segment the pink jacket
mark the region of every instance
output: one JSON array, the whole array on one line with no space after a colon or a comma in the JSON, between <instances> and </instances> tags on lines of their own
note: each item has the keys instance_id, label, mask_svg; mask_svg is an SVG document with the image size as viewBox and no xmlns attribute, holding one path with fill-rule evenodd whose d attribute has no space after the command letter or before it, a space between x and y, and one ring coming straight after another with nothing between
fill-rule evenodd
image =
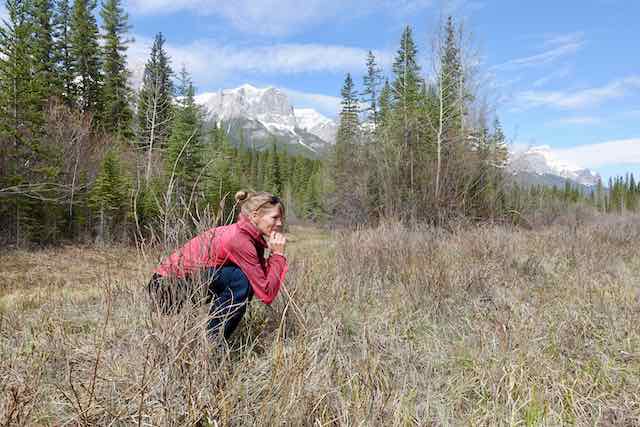
<instances>
[{"instance_id":1,"label":"pink jacket","mask_svg":"<svg viewBox=\"0 0 640 427\"><path fill-rule=\"evenodd\" d=\"M240 215L238 222L229 225L212 228L195 237L162 261L160 266L154 271L164 277L176 277L183 278L194 272L207 268L221 266L228 262L235 264L245 273L256 296L266 304L270 304L277 295L288 269L287 260L283 255L271 254L267 261L264 257L264 251L268 246L261 233L244 215Z\"/></svg>"}]
</instances>

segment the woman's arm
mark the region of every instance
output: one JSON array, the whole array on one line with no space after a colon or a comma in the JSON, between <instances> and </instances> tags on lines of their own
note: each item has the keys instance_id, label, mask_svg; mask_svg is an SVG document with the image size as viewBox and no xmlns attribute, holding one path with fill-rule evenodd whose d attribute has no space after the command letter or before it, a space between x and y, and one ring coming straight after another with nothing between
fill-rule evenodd
<instances>
[{"instance_id":1,"label":"woman's arm","mask_svg":"<svg viewBox=\"0 0 640 427\"><path fill-rule=\"evenodd\" d=\"M229 255L229 259L239 267L246 275L251 285L256 296L265 304L270 304L274 300L278 293L288 268L287 261L283 255L274 253L268 259L265 267L263 267L255 246L248 239L236 238L228 242L227 247Z\"/></svg>"}]
</instances>

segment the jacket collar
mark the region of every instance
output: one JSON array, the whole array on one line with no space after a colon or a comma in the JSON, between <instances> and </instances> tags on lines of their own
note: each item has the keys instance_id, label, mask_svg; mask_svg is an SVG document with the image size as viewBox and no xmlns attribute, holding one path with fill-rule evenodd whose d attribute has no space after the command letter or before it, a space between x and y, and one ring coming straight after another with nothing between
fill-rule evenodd
<instances>
[{"instance_id":1,"label":"jacket collar","mask_svg":"<svg viewBox=\"0 0 640 427\"><path fill-rule=\"evenodd\" d=\"M251 222L249 218L242 214L240 214L237 223L239 228L243 231L250 235L251 239L267 249L268 246L263 236L261 231Z\"/></svg>"}]
</instances>

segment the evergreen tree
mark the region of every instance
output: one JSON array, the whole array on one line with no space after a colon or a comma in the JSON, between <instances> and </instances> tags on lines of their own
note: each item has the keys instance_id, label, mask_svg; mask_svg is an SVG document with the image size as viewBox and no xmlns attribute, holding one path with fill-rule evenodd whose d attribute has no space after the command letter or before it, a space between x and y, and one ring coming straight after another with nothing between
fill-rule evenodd
<instances>
[{"instance_id":1,"label":"evergreen tree","mask_svg":"<svg viewBox=\"0 0 640 427\"><path fill-rule=\"evenodd\" d=\"M393 95L394 105L399 114L402 125L403 133L403 145L408 146L411 140L411 128L415 119L415 115L420 92L421 83L420 68L417 62L417 49L413 40L411 27L407 26L404 30L401 39L400 47L396 55L392 68L395 78L393 82Z\"/></svg>"},{"instance_id":2,"label":"evergreen tree","mask_svg":"<svg viewBox=\"0 0 640 427\"><path fill-rule=\"evenodd\" d=\"M194 102L195 90L188 72L183 68L179 78L179 92L180 100L176 108L176 112L170 136L167 143L166 164L167 175L174 180L174 184L178 197L188 196L192 190L198 190L194 186L203 166L202 115L201 108Z\"/></svg>"},{"instance_id":3,"label":"evergreen tree","mask_svg":"<svg viewBox=\"0 0 640 427\"><path fill-rule=\"evenodd\" d=\"M59 86L57 91L66 106L71 107L75 107L78 101L77 96L77 88L74 79L74 61L72 55L71 28L71 22L72 18L68 0L58 0L57 10L54 19L54 38L55 46L54 53L57 66L57 73L56 84Z\"/></svg>"},{"instance_id":4,"label":"evergreen tree","mask_svg":"<svg viewBox=\"0 0 640 427\"><path fill-rule=\"evenodd\" d=\"M95 17L93 13L96 6L95 0L74 0L70 30L71 56L73 60L74 80L77 88L78 106L82 112L89 112L93 114L95 124L99 121L102 104L101 95L102 77L100 71L101 66L100 59L100 50L98 41L99 35Z\"/></svg>"},{"instance_id":5,"label":"evergreen tree","mask_svg":"<svg viewBox=\"0 0 640 427\"><path fill-rule=\"evenodd\" d=\"M335 208L343 221L353 222L356 208L352 202L353 198L352 194L355 183L353 179L356 175L354 158L356 139L359 127L358 118L358 101L353 81L350 74L347 74L341 91L341 106L340 121L336 139L335 149L334 170L336 204Z\"/></svg>"},{"instance_id":6,"label":"evergreen tree","mask_svg":"<svg viewBox=\"0 0 640 427\"><path fill-rule=\"evenodd\" d=\"M53 5L52 0L33 0L31 7L33 31L33 39L31 47L35 67L34 72L35 85L43 104L40 108L44 108L46 101L52 96L60 96L58 77L56 66L56 59L54 38Z\"/></svg>"},{"instance_id":7,"label":"evergreen tree","mask_svg":"<svg viewBox=\"0 0 640 427\"><path fill-rule=\"evenodd\" d=\"M366 114L366 119L374 125L374 127L378 124L378 107L379 87L382 82L382 71L377 64L374 54L369 50L366 62L367 72L363 78L363 101L367 106L364 111Z\"/></svg>"},{"instance_id":8,"label":"evergreen tree","mask_svg":"<svg viewBox=\"0 0 640 427\"><path fill-rule=\"evenodd\" d=\"M411 27L407 26L402 33L400 44L392 68L394 75L394 80L392 84L392 90L395 115L398 121L397 127L402 133L399 141L400 163L399 177L396 190L400 196L399 205L404 207L405 214L414 215L417 199L415 194L416 184L415 166L419 161L419 149L417 145L419 141L418 126L419 122L418 107L421 93L422 81L420 74L420 68L417 62L417 48L413 40Z\"/></svg>"},{"instance_id":9,"label":"evergreen tree","mask_svg":"<svg viewBox=\"0 0 640 427\"><path fill-rule=\"evenodd\" d=\"M128 85L128 79L129 73L126 67L126 53L128 41L126 35L129 29L128 18L121 5L121 0L106 0L101 11L104 44L103 49L103 80L104 84L102 93L103 109L103 127L109 132L124 138L132 137L131 123L132 119L132 113L129 105L131 96L131 91Z\"/></svg>"},{"instance_id":10,"label":"evergreen tree","mask_svg":"<svg viewBox=\"0 0 640 427\"><path fill-rule=\"evenodd\" d=\"M459 41L456 36L456 30L451 16L449 16L445 27L445 39L440 56L439 80L441 100L445 117L445 129L444 133L448 143L444 148L451 144L453 139L461 137L463 125L463 113L466 112L464 103L467 97L465 94L464 79Z\"/></svg>"},{"instance_id":11,"label":"evergreen tree","mask_svg":"<svg viewBox=\"0 0 640 427\"><path fill-rule=\"evenodd\" d=\"M170 61L164 48L165 39L159 32L155 37L149 58L145 66L142 83L138 98L137 118L139 143L147 153L147 162L145 176L145 181L149 181L152 169L152 160L154 150L163 148L170 133L173 114L173 85L171 77L173 73L170 67ZM214 128L213 132L218 131Z\"/></svg>"},{"instance_id":12,"label":"evergreen tree","mask_svg":"<svg viewBox=\"0 0 640 427\"><path fill-rule=\"evenodd\" d=\"M266 158L265 183L265 188L269 191L275 194L281 194L283 189L282 170L281 162L275 141L272 142Z\"/></svg>"},{"instance_id":13,"label":"evergreen tree","mask_svg":"<svg viewBox=\"0 0 640 427\"><path fill-rule=\"evenodd\" d=\"M379 107L378 120L381 125L386 125L390 119L390 117L392 110L392 100L391 87L388 80L385 80L385 82L380 93L379 102Z\"/></svg>"},{"instance_id":14,"label":"evergreen tree","mask_svg":"<svg viewBox=\"0 0 640 427\"><path fill-rule=\"evenodd\" d=\"M109 240L112 235L112 231L126 219L128 199L129 183L123 175L123 169L119 158L115 149L110 149L106 154L101 165L100 170L92 187L89 198L89 205L93 212L97 221L97 237L99 241Z\"/></svg>"}]
</instances>

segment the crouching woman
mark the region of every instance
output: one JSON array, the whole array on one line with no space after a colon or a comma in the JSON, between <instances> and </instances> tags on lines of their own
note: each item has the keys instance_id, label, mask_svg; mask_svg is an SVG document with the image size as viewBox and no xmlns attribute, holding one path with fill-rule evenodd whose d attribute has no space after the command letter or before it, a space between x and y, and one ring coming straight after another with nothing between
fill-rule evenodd
<instances>
[{"instance_id":1,"label":"crouching woman","mask_svg":"<svg viewBox=\"0 0 640 427\"><path fill-rule=\"evenodd\" d=\"M201 283L206 287L206 301L211 304L207 329L208 337L216 338L222 326L225 339L229 337L238 325L246 310L246 306L254 294L265 304L270 304L278 294L288 268L284 254L286 239L282 232L284 206L278 197L266 192L239 191L234 198L240 207L240 213L236 223L209 229L192 239L161 262L148 286L151 299L164 314L179 310L186 294L194 297L194 284ZM269 249L269 257L265 258L265 249Z\"/></svg>"}]
</instances>

